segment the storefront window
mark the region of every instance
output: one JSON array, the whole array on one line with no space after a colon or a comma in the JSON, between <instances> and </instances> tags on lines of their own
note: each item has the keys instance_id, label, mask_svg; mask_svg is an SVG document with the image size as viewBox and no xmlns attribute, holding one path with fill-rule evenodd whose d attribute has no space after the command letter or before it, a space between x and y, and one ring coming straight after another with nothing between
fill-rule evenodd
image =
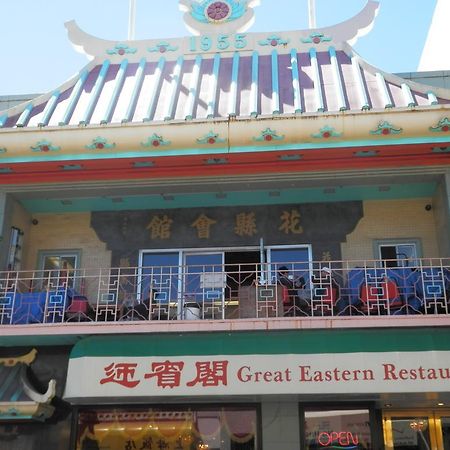
<instances>
[{"instance_id":1,"label":"storefront window","mask_svg":"<svg viewBox=\"0 0 450 450\"><path fill-rule=\"evenodd\" d=\"M245 407L202 408L194 408L160 409L156 408L144 409L112 409L84 410L80 412L78 420L77 450L150 450L154 449L175 450L257 450L257 408Z\"/></svg>"},{"instance_id":2,"label":"storefront window","mask_svg":"<svg viewBox=\"0 0 450 450\"><path fill-rule=\"evenodd\" d=\"M369 410L307 410L305 413L305 438L307 450L336 449L349 450L364 449L368 450L372 448L372 443L370 429Z\"/></svg>"}]
</instances>

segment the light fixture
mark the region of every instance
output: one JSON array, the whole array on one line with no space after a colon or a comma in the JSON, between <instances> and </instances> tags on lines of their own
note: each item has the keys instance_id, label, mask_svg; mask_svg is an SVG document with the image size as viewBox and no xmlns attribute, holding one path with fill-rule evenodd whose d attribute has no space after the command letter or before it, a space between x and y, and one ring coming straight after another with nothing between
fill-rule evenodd
<instances>
[{"instance_id":1,"label":"light fixture","mask_svg":"<svg viewBox=\"0 0 450 450\"><path fill-rule=\"evenodd\" d=\"M438 401L437 406L443 406L446 405L442 402L439 402Z\"/></svg>"},{"instance_id":2,"label":"light fixture","mask_svg":"<svg viewBox=\"0 0 450 450\"><path fill-rule=\"evenodd\" d=\"M389 408L393 407L392 406L392 404L388 403L384 404L384 407Z\"/></svg>"}]
</instances>

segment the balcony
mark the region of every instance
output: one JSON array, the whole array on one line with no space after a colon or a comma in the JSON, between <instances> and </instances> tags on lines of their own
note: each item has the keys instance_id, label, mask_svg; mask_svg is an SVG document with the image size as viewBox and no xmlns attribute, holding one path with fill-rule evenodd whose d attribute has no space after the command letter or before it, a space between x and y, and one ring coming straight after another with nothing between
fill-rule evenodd
<instances>
[{"instance_id":1,"label":"balcony","mask_svg":"<svg viewBox=\"0 0 450 450\"><path fill-rule=\"evenodd\" d=\"M71 323L80 325L147 324L146 330L159 324L234 323L242 321L299 321L320 319L354 321L359 324L378 318L391 320L392 327L401 318L449 317L450 311L450 258L445 259L395 260L266 263L262 264L240 264L229 267L223 265L130 267L99 269L77 269L42 271L0 272L0 326L38 327L42 325L54 326Z\"/></svg>"}]
</instances>

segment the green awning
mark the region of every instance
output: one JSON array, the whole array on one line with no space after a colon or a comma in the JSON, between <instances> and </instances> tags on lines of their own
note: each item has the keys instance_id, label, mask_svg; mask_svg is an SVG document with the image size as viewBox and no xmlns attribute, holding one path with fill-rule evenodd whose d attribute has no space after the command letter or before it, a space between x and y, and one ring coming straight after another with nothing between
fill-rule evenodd
<instances>
[{"instance_id":1,"label":"green awning","mask_svg":"<svg viewBox=\"0 0 450 450\"><path fill-rule=\"evenodd\" d=\"M157 334L114 336L97 336L84 338L74 346L70 358L112 356L134 357L147 356L210 355L224 354L228 355L269 354L306 354L374 352L450 350L450 328L422 328L392 329L377 328L379 329L302 330L219 333Z\"/></svg>"}]
</instances>

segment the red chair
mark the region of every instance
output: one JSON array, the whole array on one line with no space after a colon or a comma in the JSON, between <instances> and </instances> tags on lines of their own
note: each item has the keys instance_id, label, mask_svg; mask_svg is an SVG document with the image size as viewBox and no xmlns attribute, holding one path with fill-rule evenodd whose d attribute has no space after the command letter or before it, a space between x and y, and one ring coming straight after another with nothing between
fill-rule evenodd
<instances>
[{"instance_id":1,"label":"red chair","mask_svg":"<svg viewBox=\"0 0 450 450\"><path fill-rule=\"evenodd\" d=\"M403 306L398 286L393 280L386 278L380 282L374 282L369 284L365 283L362 284L360 290L361 310L365 313L375 315L382 315L392 311L396 311Z\"/></svg>"},{"instance_id":2,"label":"red chair","mask_svg":"<svg viewBox=\"0 0 450 450\"><path fill-rule=\"evenodd\" d=\"M311 311L312 316L318 316L331 315L335 310L336 303L339 298L339 289L334 283L333 285L327 284L322 284L314 286L314 295L312 300Z\"/></svg>"},{"instance_id":3,"label":"red chair","mask_svg":"<svg viewBox=\"0 0 450 450\"><path fill-rule=\"evenodd\" d=\"M74 321L90 320L89 315L90 310L90 306L88 301L86 297L82 296L74 296L71 301L70 305L66 309L66 317L67 321L76 320Z\"/></svg>"}]
</instances>

